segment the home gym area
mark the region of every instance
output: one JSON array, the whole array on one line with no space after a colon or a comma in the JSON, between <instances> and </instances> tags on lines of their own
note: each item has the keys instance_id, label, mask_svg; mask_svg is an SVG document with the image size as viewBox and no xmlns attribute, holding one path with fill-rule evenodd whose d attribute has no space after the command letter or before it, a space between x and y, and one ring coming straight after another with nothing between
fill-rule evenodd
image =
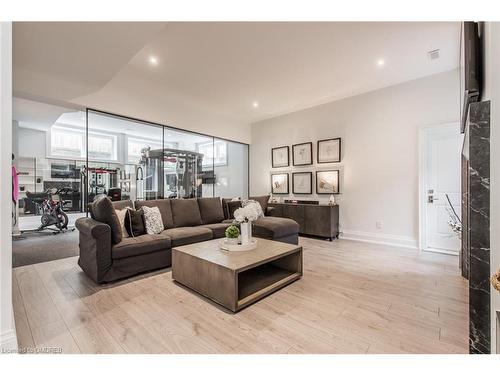
<instances>
[{"instance_id":1,"label":"home gym area","mask_svg":"<svg viewBox=\"0 0 500 375\"><path fill-rule=\"evenodd\" d=\"M248 195L248 145L184 131L162 124L157 124L85 108L68 108L23 98L13 97L13 134L12 175L13 179L12 216L13 266L17 267L59 259L78 255L78 232L75 228L75 222L78 218L87 216L88 207L98 195L105 194L113 201L129 199L133 201L163 198L226 197L240 197Z\"/></svg>"}]
</instances>

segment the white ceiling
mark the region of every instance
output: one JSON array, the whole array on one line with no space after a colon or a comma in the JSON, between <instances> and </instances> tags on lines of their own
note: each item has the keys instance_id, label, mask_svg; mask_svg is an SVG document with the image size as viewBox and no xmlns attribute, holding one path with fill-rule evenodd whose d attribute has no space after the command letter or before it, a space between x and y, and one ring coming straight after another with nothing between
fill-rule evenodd
<instances>
[{"instance_id":1,"label":"white ceiling","mask_svg":"<svg viewBox=\"0 0 500 375\"><path fill-rule=\"evenodd\" d=\"M132 98L153 113L156 108L165 110L159 117L169 121L168 116L180 108L185 112L198 110L219 115L238 124L249 124L266 118L457 68L459 60L459 22L379 23L360 22L290 23L198 23L14 23L14 91L18 96L47 98L85 105L102 102L107 97L112 97L118 105ZM440 58L432 61L427 55L427 51L440 49ZM158 66L151 66L148 61L153 54L159 61ZM379 67L376 61L383 58L386 65ZM254 101L260 102L258 109L251 106Z\"/></svg>"}]
</instances>

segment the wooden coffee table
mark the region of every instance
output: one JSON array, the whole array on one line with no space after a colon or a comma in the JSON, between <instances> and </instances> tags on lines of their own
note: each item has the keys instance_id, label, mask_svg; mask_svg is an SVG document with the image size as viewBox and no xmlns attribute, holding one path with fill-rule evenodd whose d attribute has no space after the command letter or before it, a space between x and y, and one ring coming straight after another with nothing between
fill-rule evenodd
<instances>
[{"instance_id":1,"label":"wooden coffee table","mask_svg":"<svg viewBox=\"0 0 500 375\"><path fill-rule=\"evenodd\" d=\"M302 263L302 247L259 238L257 249L243 252L230 252L219 249L218 239L172 248L172 276L175 281L195 291L234 312L239 310L287 285L301 278L303 272Z\"/></svg>"}]
</instances>

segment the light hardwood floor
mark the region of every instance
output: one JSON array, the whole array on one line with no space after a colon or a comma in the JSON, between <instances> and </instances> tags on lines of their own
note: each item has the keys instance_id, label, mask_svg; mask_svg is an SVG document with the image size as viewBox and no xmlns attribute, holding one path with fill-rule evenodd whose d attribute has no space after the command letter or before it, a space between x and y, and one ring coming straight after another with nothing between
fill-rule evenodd
<instances>
[{"instance_id":1,"label":"light hardwood floor","mask_svg":"<svg viewBox=\"0 0 500 375\"><path fill-rule=\"evenodd\" d=\"M468 353L468 297L467 282L459 276L458 257L420 252L415 250L343 240L331 242L301 237L300 242L304 249L304 278L235 314L230 314L172 281L170 269L152 273L107 286L98 286L88 279L78 266L76 257L22 267L14 268L14 309L19 347L61 347L63 353L442 353Z\"/></svg>"}]
</instances>

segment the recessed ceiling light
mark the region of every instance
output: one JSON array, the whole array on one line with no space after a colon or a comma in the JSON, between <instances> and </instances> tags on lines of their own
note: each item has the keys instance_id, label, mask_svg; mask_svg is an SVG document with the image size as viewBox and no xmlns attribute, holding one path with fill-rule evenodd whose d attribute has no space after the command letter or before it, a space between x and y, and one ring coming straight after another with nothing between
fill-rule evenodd
<instances>
[{"instance_id":1,"label":"recessed ceiling light","mask_svg":"<svg viewBox=\"0 0 500 375\"><path fill-rule=\"evenodd\" d=\"M150 64L155 66L158 65L158 61L157 57L153 56L150 56L149 58L149 62Z\"/></svg>"},{"instance_id":2,"label":"recessed ceiling light","mask_svg":"<svg viewBox=\"0 0 500 375\"><path fill-rule=\"evenodd\" d=\"M256 101L255 100L252 104L254 108L258 108L259 107L259 103Z\"/></svg>"},{"instance_id":3,"label":"recessed ceiling light","mask_svg":"<svg viewBox=\"0 0 500 375\"><path fill-rule=\"evenodd\" d=\"M381 67L385 65L385 60L383 59L378 59L377 62L377 66Z\"/></svg>"}]
</instances>

